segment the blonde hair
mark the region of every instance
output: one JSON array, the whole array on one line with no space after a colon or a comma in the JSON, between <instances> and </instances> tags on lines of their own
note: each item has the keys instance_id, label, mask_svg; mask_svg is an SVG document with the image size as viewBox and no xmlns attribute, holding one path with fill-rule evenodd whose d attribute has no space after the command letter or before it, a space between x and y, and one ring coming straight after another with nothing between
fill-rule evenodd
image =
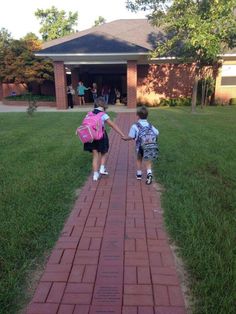
<instances>
[{"instance_id":1,"label":"blonde hair","mask_svg":"<svg viewBox=\"0 0 236 314\"><path fill-rule=\"evenodd\" d=\"M99 96L96 100L96 103L97 107L103 107L105 109L109 108L108 107L108 106L105 102L104 98L100 96L100 98Z\"/></svg>"}]
</instances>

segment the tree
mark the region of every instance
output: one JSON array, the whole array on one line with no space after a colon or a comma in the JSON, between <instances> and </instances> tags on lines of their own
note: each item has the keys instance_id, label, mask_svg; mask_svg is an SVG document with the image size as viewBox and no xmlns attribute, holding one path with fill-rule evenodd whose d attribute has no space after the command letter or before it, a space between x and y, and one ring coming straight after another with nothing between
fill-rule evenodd
<instances>
[{"instance_id":1,"label":"tree","mask_svg":"<svg viewBox=\"0 0 236 314\"><path fill-rule=\"evenodd\" d=\"M23 38L19 40L15 40L11 38L7 37L4 48L4 54L2 57L0 70L0 81L8 83L25 83L29 87L32 82L36 82L39 84L46 80L53 80L53 66L50 60L37 57L34 54L35 51L41 48L41 41L38 40L36 35L30 33ZM0 39L1 37L1 31L0 33Z\"/></svg>"},{"instance_id":2,"label":"tree","mask_svg":"<svg viewBox=\"0 0 236 314\"><path fill-rule=\"evenodd\" d=\"M103 24L107 22L106 21L104 17L100 16L99 16L97 20L94 21L94 26L98 26Z\"/></svg>"},{"instance_id":3,"label":"tree","mask_svg":"<svg viewBox=\"0 0 236 314\"><path fill-rule=\"evenodd\" d=\"M4 59L7 54L9 47L10 43L12 40L11 34L9 33L7 29L3 28L1 28L0 31L0 83L1 83L3 79L4 63Z\"/></svg>"},{"instance_id":4,"label":"tree","mask_svg":"<svg viewBox=\"0 0 236 314\"><path fill-rule=\"evenodd\" d=\"M39 19L42 26L40 29L40 33L42 34L42 38L44 41L56 39L75 32L74 27L76 25L77 25L78 14L77 12L73 13L69 10L68 17L66 17L66 12L63 10L59 11L56 7L52 6L51 8L45 10L39 9L35 12L35 16Z\"/></svg>"},{"instance_id":5,"label":"tree","mask_svg":"<svg viewBox=\"0 0 236 314\"><path fill-rule=\"evenodd\" d=\"M148 17L153 25L163 28L165 35L164 41L156 43L156 49L152 52L152 57L169 56L178 57L180 62L195 62L195 78L192 95L192 112L195 112L198 82L203 71L204 66L209 65L213 66L219 64L220 56L226 51L232 48L236 45L236 21L234 13L236 5L236 0L175 0L171 1L167 0L127 0L127 8L133 11L143 10L148 12Z\"/></svg>"}]
</instances>

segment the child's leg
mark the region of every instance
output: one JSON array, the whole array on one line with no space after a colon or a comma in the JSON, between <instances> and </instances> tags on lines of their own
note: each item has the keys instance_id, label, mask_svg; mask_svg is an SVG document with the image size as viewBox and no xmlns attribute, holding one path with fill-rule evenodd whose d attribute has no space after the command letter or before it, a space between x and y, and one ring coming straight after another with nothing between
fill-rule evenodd
<instances>
[{"instance_id":1,"label":"child's leg","mask_svg":"<svg viewBox=\"0 0 236 314\"><path fill-rule=\"evenodd\" d=\"M82 104L84 105L85 104L85 100L83 95L81 98L82 98Z\"/></svg>"},{"instance_id":2,"label":"child's leg","mask_svg":"<svg viewBox=\"0 0 236 314\"><path fill-rule=\"evenodd\" d=\"M79 105L81 105L81 96L79 96Z\"/></svg>"},{"instance_id":3,"label":"child's leg","mask_svg":"<svg viewBox=\"0 0 236 314\"><path fill-rule=\"evenodd\" d=\"M141 180L142 176L142 157L139 153L137 156L136 165L137 168L136 173L136 178L139 180Z\"/></svg>"},{"instance_id":4,"label":"child's leg","mask_svg":"<svg viewBox=\"0 0 236 314\"><path fill-rule=\"evenodd\" d=\"M94 150L92 151L93 155L92 165L93 171L93 180L96 181L98 180L99 176L99 171L98 173L99 166L100 156L97 150Z\"/></svg>"},{"instance_id":5,"label":"child's leg","mask_svg":"<svg viewBox=\"0 0 236 314\"><path fill-rule=\"evenodd\" d=\"M101 154L101 158L100 171L101 174L108 175L108 173L105 166L106 163L107 153L103 153L105 154Z\"/></svg>"},{"instance_id":6,"label":"child's leg","mask_svg":"<svg viewBox=\"0 0 236 314\"><path fill-rule=\"evenodd\" d=\"M152 161L150 160L146 160L145 163L147 174L146 184L151 184L152 182L153 175L152 174Z\"/></svg>"}]
</instances>

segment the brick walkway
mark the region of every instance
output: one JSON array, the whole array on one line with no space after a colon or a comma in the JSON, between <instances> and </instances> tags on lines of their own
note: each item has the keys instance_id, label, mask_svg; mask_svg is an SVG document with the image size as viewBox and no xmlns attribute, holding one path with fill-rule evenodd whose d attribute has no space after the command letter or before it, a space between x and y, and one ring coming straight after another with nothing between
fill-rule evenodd
<instances>
[{"instance_id":1,"label":"brick walkway","mask_svg":"<svg viewBox=\"0 0 236 314\"><path fill-rule=\"evenodd\" d=\"M32 301L28 306L27 314L99 314L181 314L186 313L182 294L174 265L174 261L163 225L160 203L160 194L154 189L153 185L147 186L144 181L137 181L134 176L135 168L134 143L122 141L118 135L112 131L110 135L110 141L111 145L107 165L110 175L95 183L89 178L83 188L57 243L51 254ZM119 113L116 123L126 132L131 124L135 119L135 113Z\"/></svg>"}]
</instances>

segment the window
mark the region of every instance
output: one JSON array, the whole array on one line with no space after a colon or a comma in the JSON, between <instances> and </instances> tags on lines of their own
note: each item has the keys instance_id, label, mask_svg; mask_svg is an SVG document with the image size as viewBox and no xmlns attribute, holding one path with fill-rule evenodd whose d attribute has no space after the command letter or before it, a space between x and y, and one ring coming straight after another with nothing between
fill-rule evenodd
<instances>
[{"instance_id":1,"label":"window","mask_svg":"<svg viewBox=\"0 0 236 314\"><path fill-rule=\"evenodd\" d=\"M221 85L224 86L236 86L236 65L224 65L222 66L222 70Z\"/></svg>"}]
</instances>

